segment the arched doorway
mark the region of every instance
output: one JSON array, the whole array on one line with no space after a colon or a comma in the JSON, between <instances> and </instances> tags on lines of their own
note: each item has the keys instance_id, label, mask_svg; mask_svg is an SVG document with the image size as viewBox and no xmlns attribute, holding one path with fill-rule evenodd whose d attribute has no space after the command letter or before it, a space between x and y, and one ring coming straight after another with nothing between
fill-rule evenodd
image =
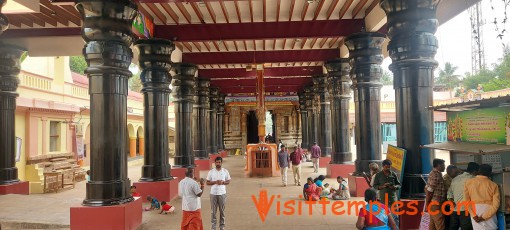
<instances>
[{"instance_id":1,"label":"arched doorway","mask_svg":"<svg viewBox=\"0 0 510 230\"><path fill-rule=\"evenodd\" d=\"M137 130L137 133L136 138L137 136L136 143L136 151L137 155L144 155L144 144L145 146L144 138L144 134L143 127L141 126L139 126Z\"/></svg>"}]
</instances>

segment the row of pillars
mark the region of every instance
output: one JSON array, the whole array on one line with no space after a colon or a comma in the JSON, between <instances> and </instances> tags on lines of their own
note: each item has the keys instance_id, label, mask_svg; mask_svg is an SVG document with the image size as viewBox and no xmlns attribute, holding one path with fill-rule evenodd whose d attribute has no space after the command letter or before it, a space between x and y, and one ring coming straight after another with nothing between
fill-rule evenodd
<instances>
[{"instance_id":1,"label":"row of pillars","mask_svg":"<svg viewBox=\"0 0 510 230\"><path fill-rule=\"evenodd\" d=\"M352 164L349 137L349 103L352 88L354 94L356 159L354 174L360 175L364 172L369 172L369 164L373 162L381 164L381 136L380 123L381 79L383 71L380 65L383 60L382 45L386 36L378 33L364 32L348 36L344 41L349 51L349 58L341 58L329 61L325 65L328 75L314 77L312 86L305 87L299 94L300 109L302 122L302 142L304 147L310 147L314 141L322 148L322 157L331 154L331 164ZM435 14L438 1L426 0L405 1L401 0L381 1L381 6L388 16L388 36L391 40L387 47L393 62L389 67L394 75L394 86L396 95L397 145L407 150L407 156L405 160L404 178L402 192L404 197L422 193L421 189L424 185L419 175L430 171L433 155L429 149L423 149L419 147L433 142L433 112L427 108L433 105L433 71L438 65L434 59L438 46L438 41L434 35L438 24Z\"/></svg>"}]
</instances>

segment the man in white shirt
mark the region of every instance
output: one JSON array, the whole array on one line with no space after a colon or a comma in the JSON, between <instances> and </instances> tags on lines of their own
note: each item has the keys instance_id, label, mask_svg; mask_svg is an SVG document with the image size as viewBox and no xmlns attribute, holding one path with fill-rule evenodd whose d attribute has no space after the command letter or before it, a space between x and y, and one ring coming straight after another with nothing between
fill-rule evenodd
<instances>
[{"instance_id":1,"label":"man in white shirt","mask_svg":"<svg viewBox=\"0 0 510 230\"><path fill-rule=\"evenodd\" d=\"M201 202L200 198L202 194L204 187L205 180L203 179L200 180L200 184L193 179L194 172L194 168L188 168L186 172L186 177L179 182L178 189L178 193L181 198L182 196L182 205L183 215L181 225L181 230L197 230L195 229L203 230L203 227L201 215Z\"/></svg>"},{"instance_id":2,"label":"man in white shirt","mask_svg":"<svg viewBox=\"0 0 510 230\"><path fill-rule=\"evenodd\" d=\"M225 205L227 196L226 191L226 187L230 182L231 178L229 173L227 169L222 168L222 157L215 157L215 165L216 167L210 170L207 176L207 185L211 185L210 197L212 213L211 214L211 229L214 230L216 229L216 223L217 221L216 216L216 212L219 207L220 213L220 221L219 225L221 230L225 230Z\"/></svg>"}]
</instances>

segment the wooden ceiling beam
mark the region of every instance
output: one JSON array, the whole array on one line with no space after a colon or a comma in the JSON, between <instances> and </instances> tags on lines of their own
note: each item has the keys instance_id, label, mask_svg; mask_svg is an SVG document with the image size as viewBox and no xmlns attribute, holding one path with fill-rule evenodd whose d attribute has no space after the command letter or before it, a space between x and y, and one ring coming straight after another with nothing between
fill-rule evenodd
<instances>
[{"instance_id":1,"label":"wooden ceiling beam","mask_svg":"<svg viewBox=\"0 0 510 230\"><path fill-rule=\"evenodd\" d=\"M149 18L150 20L154 22L154 18L152 17L150 13L148 13L148 12L142 4L138 2L138 4L137 2L138 9L144 16ZM163 6L167 4L162 4L162 6Z\"/></svg>"},{"instance_id":2,"label":"wooden ceiling beam","mask_svg":"<svg viewBox=\"0 0 510 230\"><path fill-rule=\"evenodd\" d=\"M305 2L303 8L301 16L301 19L303 22L306 16L307 11L310 4L307 2Z\"/></svg>"},{"instance_id":3,"label":"wooden ceiling beam","mask_svg":"<svg viewBox=\"0 0 510 230\"><path fill-rule=\"evenodd\" d=\"M339 19L342 19L345 15L347 11L353 2L355 0L347 0L344 4L339 12Z\"/></svg>"},{"instance_id":4,"label":"wooden ceiling beam","mask_svg":"<svg viewBox=\"0 0 510 230\"><path fill-rule=\"evenodd\" d=\"M276 22L279 22L280 12L280 8L281 0L277 0L276 15Z\"/></svg>"},{"instance_id":5,"label":"wooden ceiling beam","mask_svg":"<svg viewBox=\"0 0 510 230\"><path fill-rule=\"evenodd\" d=\"M319 38L313 38L310 44L310 48L313 48L318 39Z\"/></svg>"},{"instance_id":6,"label":"wooden ceiling beam","mask_svg":"<svg viewBox=\"0 0 510 230\"><path fill-rule=\"evenodd\" d=\"M249 0L249 5L250 15L251 21L253 24L254 20L253 5L252 0Z\"/></svg>"},{"instance_id":7,"label":"wooden ceiling beam","mask_svg":"<svg viewBox=\"0 0 510 230\"><path fill-rule=\"evenodd\" d=\"M380 2L380 0L373 0L373 1L369 7L365 10L365 16L369 14Z\"/></svg>"},{"instance_id":8,"label":"wooden ceiling beam","mask_svg":"<svg viewBox=\"0 0 510 230\"><path fill-rule=\"evenodd\" d=\"M158 19L162 23L166 25L167 24L166 21L167 20L165 15L158 9L156 5L158 3L146 3L147 7L153 12Z\"/></svg>"},{"instance_id":9,"label":"wooden ceiling beam","mask_svg":"<svg viewBox=\"0 0 510 230\"><path fill-rule=\"evenodd\" d=\"M35 13L31 14L35 17L36 17L46 22L51 25L56 27L57 25L57 20L44 14L40 13Z\"/></svg>"},{"instance_id":10,"label":"wooden ceiling beam","mask_svg":"<svg viewBox=\"0 0 510 230\"><path fill-rule=\"evenodd\" d=\"M212 20L213 20L213 23L216 23L216 15L213 8L212 7L210 3L211 2L205 1L205 4L208 11L210 15Z\"/></svg>"},{"instance_id":11,"label":"wooden ceiling beam","mask_svg":"<svg viewBox=\"0 0 510 230\"><path fill-rule=\"evenodd\" d=\"M171 8L169 4L165 3L161 4L162 7L165 11L172 19L178 26L179 24L179 17L175 11Z\"/></svg>"},{"instance_id":12,"label":"wooden ceiling beam","mask_svg":"<svg viewBox=\"0 0 510 230\"><path fill-rule=\"evenodd\" d=\"M356 6L354 8L352 12L352 19L356 18L356 15L357 17L358 13L360 13L362 9L368 1L369 0L360 0Z\"/></svg>"},{"instance_id":13,"label":"wooden ceiling beam","mask_svg":"<svg viewBox=\"0 0 510 230\"><path fill-rule=\"evenodd\" d=\"M307 38L302 38L301 43L302 41L301 47L299 48L303 49L307 41Z\"/></svg>"},{"instance_id":14,"label":"wooden ceiling beam","mask_svg":"<svg viewBox=\"0 0 510 230\"><path fill-rule=\"evenodd\" d=\"M55 13L57 17L62 17L69 21L78 26L81 26L81 19L80 17L76 17L70 13L66 11L58 6L52 4L47 0L40 0L41 7L42 6L43 6L51 10Z\"/></svg>"},{"instance_id":15,"label":"wooden ceiling beam","mask_svg":"<svg viewBox=\"0 0 510 230\"><path fill-rule=\"evenodd\" d=\"M291 3L289 11L289 20L287 21L291 21L294 9L295 4L295 0L291 0Z\"/></svg>"},{"instance_id":16,"label":"wooden ceiling beam","mask_svg":"<svg viewBox=\"0 0 510 230\"><path fill-rule=\"evenodd\" d=\"M188 23L191 24L191 16L189 12L187 10L183 4L184 3L178 2L175 3L180 12L182 13Z\"/></svg>"},{"instance_id":17,"label":"wooden ceiling beam","mask_svg":"<svg viewBox=\"0 0 510 230\"><path fill-rule=\"evenodd\" d=\"M238 19L239 23L240 23L242 22L241 17L239 4L238 4L237 0L234 0L234 2L235 6Z\"/></svg>"},{"instance_id":18,"label":"wooden ceiling beam","mask_svg":"<svg viewBox=\"0 0 510 230\"><path fill-rule=\"evenodd\" d=\"M266 0L263 0L263 22L266 22Z\"/></svg>"},{"instance_id":19,"label":"wooden ceiling beam","mask_svg":"<svg viewBox=\"0 0 510 230\"><path fill-rule=\"evenodd\" d=\"M55 12L41 5L40 8L40 12L45 15L56 20L63 25L68 26L69 26L69 22L66 18L62 17L57 17Z\"/></svg>"},{"instance_id":20,"label":"wooden ceiling beam","mask_svg":"<svg viewBox=\"0 0 510 230\"><path fill-rule=\"evenodd\" d=\"M331 3L329 8L328 9L327 13L326 20L329 20L336 6L339 2L339 0L333 0Z\"/></svg>"},{"instance_id":21,"label":"wooden ceiling beam","mask_svg":"<svg viewBox=\"0 0 510 230\"><path fill-rule=\"evenodd\" d=\"M42 27L45 27L45 21L39 18L32 14L21 14L23 15L19 15L25 18L29 21L34 23Z\"/></svg>"},{"instance_id":22,"label":"wooden ceiling beam","mask_svg":"<svg viewBox=\"0 0 510 230\"><path fill-rule=\"evenodd\" d=\"M325 1L327 0L320 0L314 14L313 20L316 20L317 19L319 14L320 14L320 10L321 11Z\"/></svg>"},{"instance_id":23,"label":"wooden ceiling beam","mask_svg":"<svg viewBox=\"0 0 510 230\"><path fill-rule=\"evenodd\" d=\"M231 23L229 21L229 17L228 12L225 5L223 0L220 0L220 5L225 18L227 23Z\"/></svg>"},{"instance_id":24,"label":"wooden ceiling beam","mask_svg":"<svg viewBox=\"0 0 510 230\"><path fill-rule=\"evenodd\" d=\"M202 24L205 24L205 21L201 11L200 10L198 5L196 4L198 3L192 2L191 5L194 11Z\"/></svg>"}]
</instances>

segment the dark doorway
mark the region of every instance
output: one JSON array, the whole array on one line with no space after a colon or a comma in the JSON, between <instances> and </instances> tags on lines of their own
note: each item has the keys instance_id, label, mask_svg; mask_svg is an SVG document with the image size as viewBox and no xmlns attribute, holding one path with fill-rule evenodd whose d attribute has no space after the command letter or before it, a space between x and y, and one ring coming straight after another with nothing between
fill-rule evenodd
<instances>
[{"instance_id":1,"label":"dark doorway","mask_svg":"<svg viewBox=\"0 0 510 230\"><path fill-rule=\"evenodd\" d=\"M256 115L256 111L249 111L247 118L247 143L250 144L256 144L259 142L258 133L258 120Z\"/></svg>"}]
</instances>

